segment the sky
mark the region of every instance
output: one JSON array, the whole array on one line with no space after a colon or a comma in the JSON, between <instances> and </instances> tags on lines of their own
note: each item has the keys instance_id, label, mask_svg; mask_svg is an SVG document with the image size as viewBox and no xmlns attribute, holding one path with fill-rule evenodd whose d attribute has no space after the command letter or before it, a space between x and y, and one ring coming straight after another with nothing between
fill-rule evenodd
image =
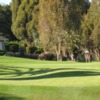
<instances>
[{"instance_id":1,"label":"sky","mask_svg":"<svg viewBox=\"0 0 100 100\"><path fill-rule=\"evenodd\" d=\"M0 0L0 4L9 4L11 1L12 0ZM90 1L91 1L92 0L90 0Z\"/></svg>"},{"instance_id":2,"label":"sky","mask_svg":"<svg viewBox=\"0 0 100 100\"><path fill-rule=\"evenodd\" d=\"M0 0L0 4L9 4L11 1L12 0Z\"/></svg>"}]
</instances>

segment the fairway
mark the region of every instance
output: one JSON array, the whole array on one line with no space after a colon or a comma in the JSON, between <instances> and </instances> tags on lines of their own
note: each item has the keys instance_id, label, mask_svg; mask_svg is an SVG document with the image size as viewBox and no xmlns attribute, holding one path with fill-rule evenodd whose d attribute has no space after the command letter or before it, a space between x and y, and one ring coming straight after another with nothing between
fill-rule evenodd
<instances>
[{"instance_id":1,"label":"fairway","mask_svg":"<svg viewBox=\"0 0 100 100\"><path fill-rule=\"evenodd\" d=\"M69 62L63 61L65 62L47 61L43 61L30 59L18 58L2 56L0 56L0 100L100 100L100 62L81 63L68 61Z\"/></svg>"}]
</instances>

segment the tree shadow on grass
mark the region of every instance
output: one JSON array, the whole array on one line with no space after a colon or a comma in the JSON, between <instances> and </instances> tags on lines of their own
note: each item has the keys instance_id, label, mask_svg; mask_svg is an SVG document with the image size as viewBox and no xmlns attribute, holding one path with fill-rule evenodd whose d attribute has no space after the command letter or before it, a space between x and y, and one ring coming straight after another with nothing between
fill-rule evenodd
<instances>
[{"instance_id":1,"label":"tree shadow on grass","mask_svg":"<svg viewBox=\"0 0 100 100\"><path fill-rule=\"evenodd\" d=\"M3 77L0 77L0 80L34 80L45 79L54 78L69 77L79 77L94 76L100 76L100 72L98 72L94 70L81 69L75 68L53 68L55 69L49 68L36 68L38 69L30 68L23 68L24 69L25 69L24 73L22 70L22 68L21 68L4 66L0 67L0 75ZM6 78L3 76L7 76ZM23 77L20 77L21 76Z\"/></svg>"},{"instance_id":2,"label":"tree shadow on grass","mask_svg":"<svg viewBox=\"0 0 100 100\"><path fill-rule=\"evenodd\" d=\"M7 75L13 75L13 77L18 77L18 76L22 76L23 75L29 74L31 77L32 75L44 74L44 73L53 72L53 71L57 71L57 70L67 70L70 69L70 68L55 68L55 69L52 69L52 68L35 68L35 69L34 68L26 68L26 67L11 67L11 66L0 66L0 75L7 76ZM25 71L23 71L24 69ZM72 69L72 68L71 68Z\"/></svg>"},{"instance_id":3,"label":"tree shadow on grass","mask_svg":"<svg viewBox=\"0 0 100 100\"><path fill-rule=\"evenodd\" d=\"M9 94L4 94L0 93L0 100L26 100L23 98L19 97Z\"/></svg>"}]
</instances>

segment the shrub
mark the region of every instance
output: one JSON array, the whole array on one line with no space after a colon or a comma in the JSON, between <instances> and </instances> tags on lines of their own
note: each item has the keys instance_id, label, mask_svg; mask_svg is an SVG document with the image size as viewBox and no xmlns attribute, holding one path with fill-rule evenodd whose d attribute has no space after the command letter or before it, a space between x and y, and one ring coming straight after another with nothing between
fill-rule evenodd
<instances>
[{"instance_id":1,"label":"shrub","mask_svg":"<svg viewBox=\"0 0 100 100\"><path fill-rule=\"evenodd\" d=\"M5 43L4 41L6 51L9 52L18 52L19 48L19 43L15 41L11 42L6 41Z\"/></svg>"},{"instance_id":2,"label":"shrub","mask_svg":"<svg viewBox=\"0 0 100 100\"><path fill-rule=\"evenodd\" d=\"M36 54L26 54L25 53L24 58L36 59L38 59L38 55Z\"/></svg>"},{"instance_id":3,"label":"shrub","mask_svg":"<svg viewBox=\"0 0 100 100\"><path fill-rule=\"evenodd\" d=\"M0 50L0 55L4 55L5 54L5 50Z\"/></svg>"},{"instance_id":4,"label":"shrub","mask_svg":"<svg viewBox=\"0 0 100 100\"><path fill-rule=\"evenodd\" d=\"M5 54L8 56L20 57L24 58L37 59L38 59L38 55L36 54L24 54L17 52L18 53L8 52Z\"/></svg>"},{"instance_id":5,"label":"shrub","mask_svg":"<svg viewBox=\"0 0 100 100\"><path fill-rule=\"evenodd\" d=\"M17 52L18 53L8 52L7 51L6 56L9 56L20 57L20 54Z\"/></svg>"},{"instance_id":6,"label":"shrub","mask_svg":"<svg viewBox=\"0 0 100 100\"><path fill-rule=\"evenodd\" d=\"M7 51L9 51L9 47L10 43L7 41L8 42L4 42L6 52Z\"/></svg>"},{"instance_id":7,"label":"shrub","mask_svg":"<svg viewBox=\"0 0 100 100\"><path fill-rule=\"evenodd\" d=\"M38 59L45 60L53 60L55 56L54 55L53 53L47 51L47 52L39 54Z\"/></svg>"},{"instance_id":8,"label":"shrub","mask_svg":"<svg viewBox=\"0 0 100 100\"><path fill-rule=\"evenodd\" d=\"M89 54L91 55L91 61L96 61L97 60L96 57L95 53L93 52Z\"/></svg>"},{"instance_id":9,"label":"shrub","mask_svg":"<svg viewBox=\"0 0 100 100\"><path fill-rule=\"evenodd\" d=\"M23 47L19 47L19 53L21 57L23 57L25 52L25 48Z\"/></svg>"},{"instance_id":10,"label":"shrub","mask_svg":"<svg viewBox=\"0 0 100 100\"><path fill-rule=\"evenodd\" d=\"M19 50L19 45L17 44L10 44L9 49L10 52L18 52Z\"/></svg>"},{"instance_id":11,"label":"shrub","mask_svg":"<svg viewBox=\"0 0 100 100\"><path fill-rule=\"evenodd\" d=\"M38 55L38 59L43 60L45 59L45 55L46 54L42 53Z\"/></svg>"},{"instance_id":12,"label":"shrub","mask_svg":"<svg viewBox=\"0 0 100 100\"><path fill-rule=\"evenodd\" d=\"M31 54L32 54L38 49L35 47L28 47L30 46L26 47L26 53Z\"/></svg>"},{"instance_id":13,"label":"shrub","mask_svg":"<svg viewBox=\"0 0 100 100\"><path fill-rule=\"evenodd\" d=\"M77 61L81 62L85 62L84 53L80 53L77 57Z\"/></svg>"},{"instance_id":14,"label":"shrub","mask_svg":"<svg viewBox=\"0 0 100 100\"><path fill-rule=\"evenodd\" d=\"M38 54L39 54L43 53L43 49L41 48L37 48L37 50L33 53Z\"/></svg>"},{"instance_id":15,"label":"shrub","mask_svg":"<svg viewBox=\"0 0 100 100\"><path fill-rule=\"evenodd\" d=\"M33 52L34 54L36 50L37 52L37 47L31 47L30 50L31 55Z\"/></svg>"},{"instance_id":16,"label":"shrub","mask_svg":"<svg viewBox=\"0 0 100 100\"><path fill-rule=\"evenodd\" d=\"M53 60L54 58L54 54L50 52L46 52L44 53L45 55L45 60Z\"/></svg>"}]
</instances>

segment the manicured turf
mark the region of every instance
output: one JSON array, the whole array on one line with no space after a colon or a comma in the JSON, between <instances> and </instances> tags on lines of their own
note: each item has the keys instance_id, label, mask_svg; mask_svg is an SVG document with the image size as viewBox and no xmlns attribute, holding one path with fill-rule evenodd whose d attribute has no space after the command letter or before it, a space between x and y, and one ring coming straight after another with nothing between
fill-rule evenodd
<instances>
[{"instance_id":1,"label":"manicured turf","mask_svg":"<svg viewBox=\"0 0 100 100\"><path fill-rule=\"evenodd\" d=\"M16 58L12 57L0 56L0 100L100 100L100 62L83 63L73 62L59 62L53 61L51 62L47 61L31 60L33 59Z\"/></svg>"}]
</instances>

